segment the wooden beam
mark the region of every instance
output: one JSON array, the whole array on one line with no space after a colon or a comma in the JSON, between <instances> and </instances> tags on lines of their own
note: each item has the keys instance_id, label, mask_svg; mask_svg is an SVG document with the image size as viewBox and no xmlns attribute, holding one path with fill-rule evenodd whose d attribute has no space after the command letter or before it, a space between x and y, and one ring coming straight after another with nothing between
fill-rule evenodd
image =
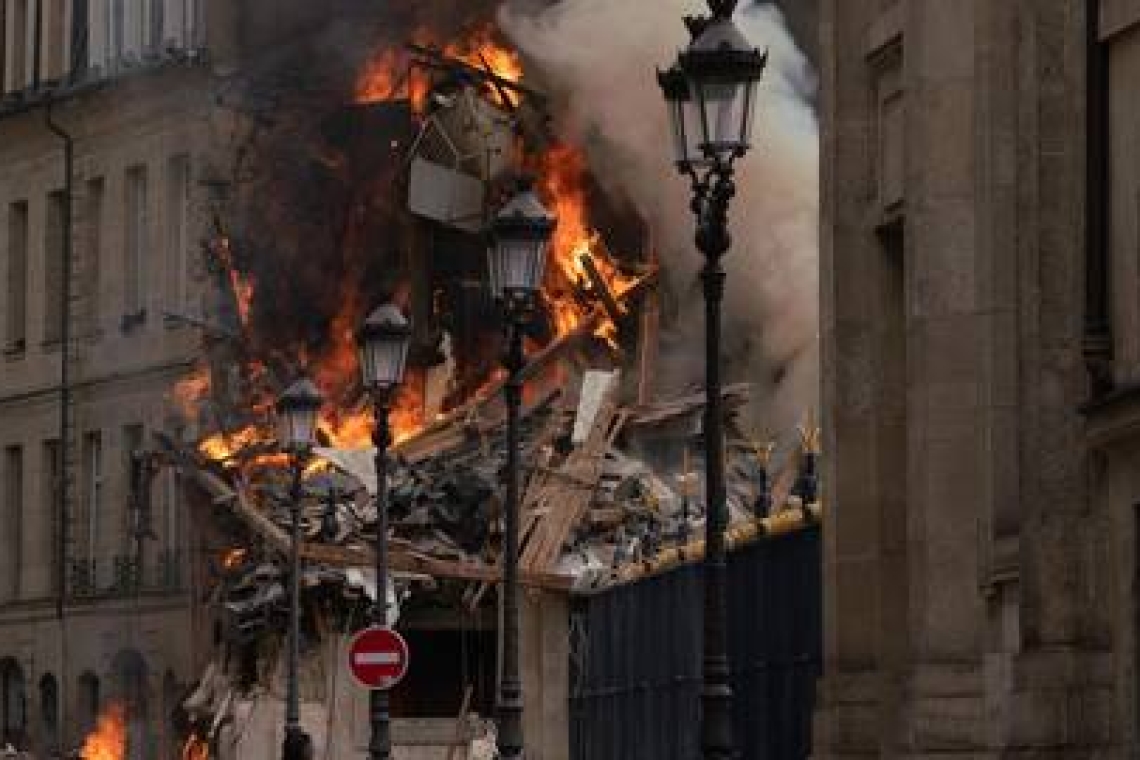
<instances>
[{"instance_id":1,"label":"wooden beam","mask_svg":"<svg viewBox=\"0 0 1140 760\"><path fill-rule=\"evenodd\" d=\"M485 582L491 584L501 583L502 574L499 567L479 562L437 559L417 552L395 549L390 549L389 565L392 570L421 574L437 578ZM301 557L307 560L337 567L371 567L374 563L374 552L369 548L350 548L311 543L303 543L300 551ZM551 590L569 590L573 579L564 575L548 572L523 571L519 573L522 585Z\"/></svg>"},{"instance_id":2,"label":"wooden beam","mask_svg":"<svg viewBox=\"0 0 1140 760\"><path fill-rule=\"evenodd\" d=\"M590 282L592 294L598 298L611 320L617 325L626 315L626 310L618 303L598 268L594 258L587 252L578 257L586 272Z\"/></svg>"}]
</instances>

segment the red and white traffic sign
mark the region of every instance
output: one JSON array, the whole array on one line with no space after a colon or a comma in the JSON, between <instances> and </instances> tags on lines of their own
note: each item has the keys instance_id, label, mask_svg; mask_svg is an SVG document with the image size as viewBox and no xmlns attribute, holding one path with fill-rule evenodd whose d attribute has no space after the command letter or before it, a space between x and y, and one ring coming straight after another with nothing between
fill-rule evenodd
<instances>
[{"instance_id":1,"label":"red and white traffic sign","mask_svg":"<svg viewBox=\"0 0 1140 760\"><path fill-rule=\"evenodd\" d=\"M409 661L409 648L403 637L395 631L389 628L376 626L365 629L355 634L349 649L349 667L357 682L368 689L385 689L392 688L401 681L407 672Z\"/></svg>"}]
</instances>

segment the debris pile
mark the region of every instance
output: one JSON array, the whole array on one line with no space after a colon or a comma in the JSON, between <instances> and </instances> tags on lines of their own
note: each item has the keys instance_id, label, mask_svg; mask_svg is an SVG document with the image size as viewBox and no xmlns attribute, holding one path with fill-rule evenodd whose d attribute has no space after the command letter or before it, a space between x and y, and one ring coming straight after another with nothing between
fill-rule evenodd
<instances>
[{"instance_id":1,"label":"debris pile","mask_svg":"<svg viewBox=\"0 0 1140 760\"><path fill-rule=\"evenodd\" d=\"M661 287L651 237L631 218L620 233L643 240L640 261L614 256L589 223L583 157L547 136L543 98L472 54L460 60L442 51L412 44L411 57L433 72L433 88L395 79L383 54L367 70L369 98L336 115L335 143L324 144L308 170L345 190L343 250L333 253L346 270L337 277L310 262L309 238L298 234L302 255L291 267L260 249L255 230L276 225L227 224L226 215L259 217L248 204L290 195L274 184L281 168L243 189L236 179L237 208L213 207L215 236L204 245L205 258L233 303L230 323L212 333L206 360L176 393L189 425L183 436L159 436L162 459L178 467L196 500L195 526L206 562L195 570L215 633L213 662L184 706L188 756L255 757L281 721L291 520L299 492L303 679L304 725L324 725L326 735L312 737L328 758L357 741L332 716L348 708L328 662L341 663L346 635L366 626L372 607L381 602L390 625L424 607L460 613L459 627L480 616L498 630L494 588L500 580L506 428L501 375L494 367L502 332L478 265L485 242L478 234L506 186L513 151L521 146L560 222L552 248L552 271L527 336L528 358L521 437L520 583L561 594L592 592L701 557L705 516L702 445L705 398L700 388L665 400L654 392ZM725 388L730 546L817 519L819 434L809 422L791 451L754 441L738 418L750 395L745 384ZM414 327L410 378L396 401L387 485L389 585L380 590L373 570L378 521L376 455L369 442L372 411L359 385L352 331L366 308L404 293ZM267 416L274 395L304 366L328 400L319 424L320 444L303 463L277 451ZM493 744L480 715L491 710L486 698L469 710L467 695L456 735L472 757ZM409 262L388 251L375 261L363 255L370 239L408 239ZM261 208L262 216L323 225L322 215ZM302 295L303 309L280 308L281 294ZM311 203L309 182L288 189ZM393 155L374 155L377 145L391 146Z\"/></svg>"}]
</instances>

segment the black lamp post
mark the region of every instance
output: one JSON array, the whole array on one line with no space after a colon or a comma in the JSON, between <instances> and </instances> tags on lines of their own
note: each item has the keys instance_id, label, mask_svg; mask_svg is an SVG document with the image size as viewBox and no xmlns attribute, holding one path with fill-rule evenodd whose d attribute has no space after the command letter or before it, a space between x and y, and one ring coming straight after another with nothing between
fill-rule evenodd
<instances>
[{"instance_id":1,"label":"black lamp post","mask_svg":"<svg viewBox=\"0 0 1140 760\"><path fill-rule=\"evenodd\" d=\"M387 540L388 524L387 453L392 441L389 418L394 392L403 380L411 334L411 325L396 306L389 304L376 309L366 320L360 332L358 342L363 383L372 396L375 421L373 435L377 484L375 500L377 514L375 551L376 573L376 602L372 609L372 623L376 626L387 626L389 618L387 607ZM389 690L385 688L371 690L370 713L372 732L369 748L369 760L389 760L391 752Z\"/></svg>"},{"instance_id":2,"label":"black lamp post","mask_svg":"<svg viewBox=\"0 0 1140 760\"><path fill-rule=\"evenodd\" d=\"M517 760L523 752L522 699L519 644L518 565L520 480L519 439L522 374L525 363L523 347L523 329L533 310L544 278L549 243L557 222L542 204L529 185L524 183L519 192L498 213L491 225L492 242L488 257L491 293L503 308L509 334L508 349L502 362L509 374L504 390L508 416L505 515L503 555L503 599L504 615L502 675L499 698L498 750L502 760Z\"/></svg>"},{"instance_id":3,"label":"black lamp post","mask_svg":"<svg viewBox=\"0 0 1140 760\"><path fill-rule=\"evenodd\" d=\"M300 603L300 568L299 555L303 468L314 441L317 419L323 400L316 386L306 377L302 377L286 390L276 402L279 445L293 457L293 477L290 495L291 523L289 637L285 731L282 749L282 760L309 760L312 756L311 740L300 725L299 685L298 680Z\"/></svg>"},{"instance_id":4,"label":"black lamp post","mask_svg":"<svg viewBox=\"0 0 1140 760\"><path fill-rule=\"evenodd\" d=\"M669 108L675 146L675 161L680 172L690 178L693 190L692 210L697 220L696 244L706 260L702 273L706 306L706 408L704 424L706 452L706 537L701 744L704 760L732 760L734 744L727 644L727 606L725 530L728 521L724 469L724 442L720 368L721 307L725 278L720 258L731 248L727 211L735 193L734 162L746 154L750 146L757 87L766 65L767 54L751 46L732 19L737 0L709 0L711 16L685 18L693 40L671 68L657 75Z\"/></svg>"}]
</instances>

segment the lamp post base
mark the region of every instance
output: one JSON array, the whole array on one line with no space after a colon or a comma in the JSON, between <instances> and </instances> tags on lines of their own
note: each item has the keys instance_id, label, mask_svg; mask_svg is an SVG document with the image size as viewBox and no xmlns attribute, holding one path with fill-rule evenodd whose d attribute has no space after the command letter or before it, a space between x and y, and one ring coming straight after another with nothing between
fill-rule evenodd
<instances>
[{"instance_id":1,"label":"lamp post base","mask_svg":"<svg viewBox=\"0 0 1140 760\"><path fill-rule=\"evenodd\" d=\"M311 738L300 726L286 726L282 747L282 760L313 760L314 754L314 749Z\"/></svg>"}]
</instances>

